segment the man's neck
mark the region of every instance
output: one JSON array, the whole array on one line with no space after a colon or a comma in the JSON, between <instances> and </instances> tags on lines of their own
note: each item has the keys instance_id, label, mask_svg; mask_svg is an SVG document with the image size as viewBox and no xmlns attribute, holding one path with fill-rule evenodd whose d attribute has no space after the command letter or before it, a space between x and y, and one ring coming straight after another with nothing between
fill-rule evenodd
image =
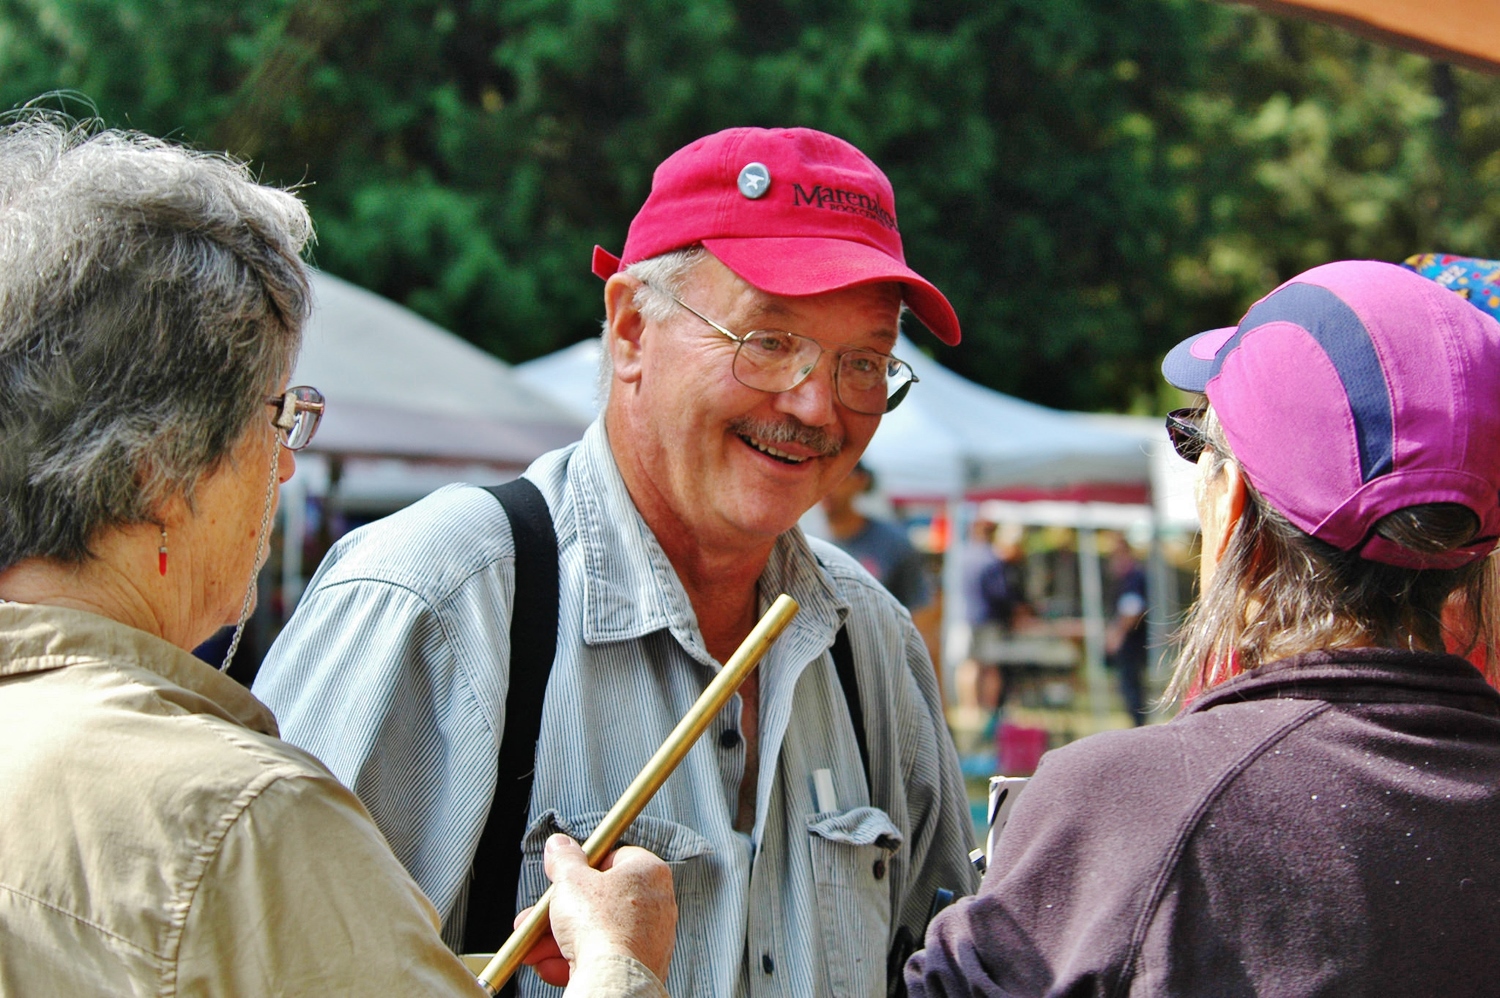
<instances>
[{"instance_id":1,"label":"man's neck","mask_svg":"<svg viewBox=\"0 0 1500 998\"><path fill-rule=\"evenodd\" d=\"M747 536L728 525L707 535L701 526L696 529L685 522L655 488L650 475L611 446L611 454L631 502L667 556L692 605L706 649L721 663L726 661L752 629L758 617L758 583L777 539ZM629 431L606 419L610 438L624 438Z\"/></svg>"},{"instance_id":2,"label":"man's neck","mask_svg":"<svg viewBox=\"0 0 1500 998\"><path fill-rule=\"evenodd\" d=\"M752 629L758 617L758 583L770 556L770 545L740 550L707 549L676 524L659 525L648 522L674 569L693 607L707 650L720 662L726 661Z\"/></svg>"}]
</instances>

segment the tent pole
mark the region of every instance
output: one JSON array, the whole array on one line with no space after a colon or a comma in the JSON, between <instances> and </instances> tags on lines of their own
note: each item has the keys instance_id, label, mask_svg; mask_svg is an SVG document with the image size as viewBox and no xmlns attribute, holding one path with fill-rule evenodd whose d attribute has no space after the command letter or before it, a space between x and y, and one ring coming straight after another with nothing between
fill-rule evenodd
<instances>
[{"instance_id":1,"label":"tent pole","mask_svg":"<svg viewBox=\"0 0 1500 998\"><path fill-rule=\"evenodd\" d=\"M1080 592L1084 622L1085 677L1096 731L1103 730L1108 713L1109 691L1104 665L1105 624L1103 606L1102 568L1098 548L1097 532L1093 526L1079 525L1078 530L1078 545Z\"/></svg>"},{"instance_id":2,"label":"tent pole","mask_svg":"<svg viewBox=\"0 0 1500 998\"><path fill-rule=\"evenodd\" d=\"M290 617L300 598L304 583L302 576L302 557L306 532L307 476L305 472L301 475L295 475L281 486L281 500L280 505L283 522L282 581L282 619L279 623L284 624Z\"/></svg>"},{"instance_id":3,"label":"tent pole","mask_svg":"<svg viewBox=\"0 0 1500 998\"><path fill-rule=\"evenodd\" d=\"M977 508L976 504L953 495L945 505L949 528L942 564L942 636L940 653L942 660L942 691L945 705L957 704L956 677L967 643L965 633L967 616L963 583L964 567L962 563L964 540L971 534Z\"/></svg>"},{"instance_id":4,"label":"tent pole","mask_svg":"<svg viewBox=\"0 0 1500 998\"><path fill-rule=\"evenodd\" d=\"M1170 651L1169 646L1173 623L1178 611L1175 575L1165 559L1162 541L1164 526L1159 510L1153 505L1152 512L1151 543L1148 563L1147 596L1148 676L1154 686L1166 670L1165 663Z\"/></svg>"}]
</instances>

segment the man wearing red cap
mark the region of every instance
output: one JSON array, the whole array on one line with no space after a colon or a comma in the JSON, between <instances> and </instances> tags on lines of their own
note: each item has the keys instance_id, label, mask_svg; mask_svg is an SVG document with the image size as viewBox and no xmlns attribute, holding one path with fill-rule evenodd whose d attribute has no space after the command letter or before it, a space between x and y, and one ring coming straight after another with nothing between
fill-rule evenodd
<instances>
[{"instance_id":1,"label":"man wearing red cap","mask_svg":"<svg viewBox=\"0 0 1500 998\"><path fill-rule=\"evenodd\" d=\"M445 939L466 949L498 946L513 912L543 891L542 848L552 831L586 837L777 595L789 592L802 611L623 839L671 862L680 920L667 988L678 995L884 995L889 957L920 934L936 890L969 890L969 811L926 650L906 611L850 558L798 531L797 519L851 471L879 423L916 381L908 365L892 356L903 304L944 342L957 343L960 327L946 298L905 264L891 189L883 173L848 142L812 130L731 129L694 142L663 162L619 258L596 248L593 269L604 281L608 401L582 442L541 458L525 473L555 531L558 590L555 656L516 632L534 615L551 639L551 607L525 614L542 574L516 564L534 531L479 488L455 485L344 539L328 557L257 679L256 691L276 712L285 738L316 753L360 796L445 920ZM510 740L528 719L537 730L521 749L529 794L506 775ZM492 863L519 872L519 888L488 876ZM519 706L540 672L546 696ZM494 829L526 812L514 838ZM520 993L542 993L542 984L526 973Z\"/></svg>"}]
</instances>

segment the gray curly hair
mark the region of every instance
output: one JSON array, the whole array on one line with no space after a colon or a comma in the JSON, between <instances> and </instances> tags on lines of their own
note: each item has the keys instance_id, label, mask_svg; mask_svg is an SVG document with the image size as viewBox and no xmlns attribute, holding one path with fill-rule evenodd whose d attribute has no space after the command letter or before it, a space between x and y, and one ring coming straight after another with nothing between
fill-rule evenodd
<instances>
[{"instance_id":1,"label":"gray curly hair","mask_svg":"<svg viewBox=\"0 0 1500 998\"><path fill-rule=\"evenodd\" d=\"M198 482L218 466L255 419L265 417L266 390L290 372L310 307L308 276L300 255L313 233L306 208L294 194L256 184L245 165L222 155L197 152L135 132L103 130L44 112L27 112L0 128L0 408L0 570L32 557L83 564L100 532L130 524L156 522L162 502L178 494L191 502Z\"/></svg>"}]
</instances>

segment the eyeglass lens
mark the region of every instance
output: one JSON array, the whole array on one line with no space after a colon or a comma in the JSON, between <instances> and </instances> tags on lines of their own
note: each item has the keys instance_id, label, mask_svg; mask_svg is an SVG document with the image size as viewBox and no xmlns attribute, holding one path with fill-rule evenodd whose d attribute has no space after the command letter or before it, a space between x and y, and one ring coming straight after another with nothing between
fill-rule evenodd
<instances>
[{"instance_id":1,"label":"eyeglass lens","mask_svg":"<svg viewBox=\"0 0 1500 998\"><path fill-rule=\"evenodd\" d=\"M283 445L293 451L301 450L311 441L321 420L325 405L323 396L317 389L306 386L290 387L282 397L270 401L279 408L272 421L281 433Z\"/></svg>"},{"instance_id":2,"label":"eyeglass lens","mask_svg":"<svg viewBox=\"0 0 1500 998\"><path fill-rule=\"evenodd\" d=\"M1170 412L1166 418L1166 427L1172 444L1178 455L1189 462L1196 463L1207 446L1203 435L1200 422L1204 411L1199 408L1182 408Z\"/></svg>"},{"instance_id":3,"label":"eyeglass lens","mask_svg":"<svg viewBox=\"0 0 1500 998\"><path fill-rule=\"evenodd\" d=\"M795 334L777 331L758 331L745 335L736 353L733 370L735 377L748 387L776 394L796 387L811 373L825 349L812 339ZM889 411L904 398L905 390L914 379L911 369L902 361L870 350L856 349L839 354L834 381L839 400L846 407L861 414L878 415Z\"/></svg>"}]
</instances>

